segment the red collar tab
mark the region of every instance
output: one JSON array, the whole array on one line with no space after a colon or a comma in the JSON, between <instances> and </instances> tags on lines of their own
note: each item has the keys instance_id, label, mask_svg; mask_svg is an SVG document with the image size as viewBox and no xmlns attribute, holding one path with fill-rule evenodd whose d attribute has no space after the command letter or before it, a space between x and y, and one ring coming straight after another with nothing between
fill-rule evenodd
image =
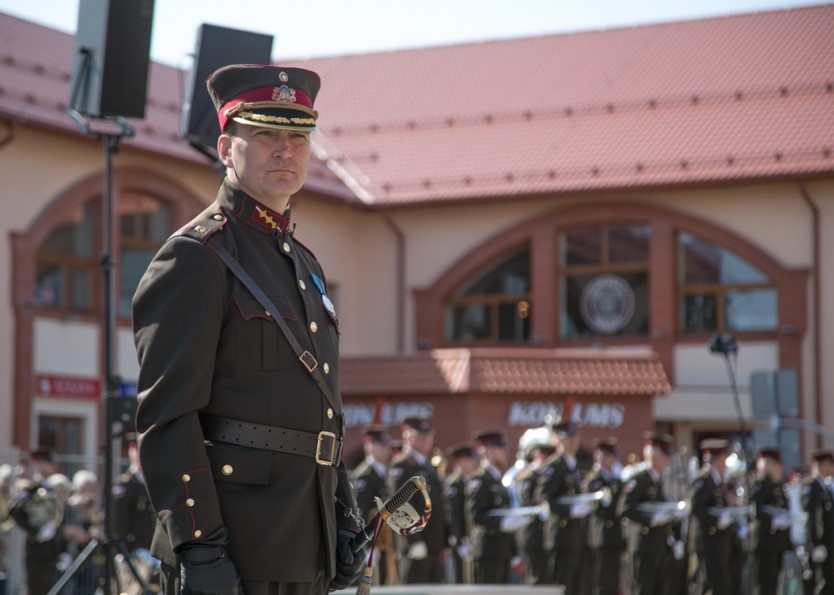
<instances>
[{"instance_id":1,"label":"red collar tab","mask_svg":"<svg viewBox=\"0 0 834 595\"><path fill-rule=\"evenodd\" d=\"M289 225L289 218L274 211L268 208L247 196L244 200L239 210L238 215L241 219L260 231L270 234L277 232L282 234L285 233Z\"/></svg>"}]
</instances>

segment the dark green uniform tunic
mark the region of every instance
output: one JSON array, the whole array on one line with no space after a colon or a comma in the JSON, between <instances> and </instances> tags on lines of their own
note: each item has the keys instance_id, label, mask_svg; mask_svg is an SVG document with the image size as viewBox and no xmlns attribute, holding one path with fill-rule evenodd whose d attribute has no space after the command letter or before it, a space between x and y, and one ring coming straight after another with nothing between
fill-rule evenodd
<instances>
[{"instance_id":1,"label":"dark green uniform tunic","mask_svg":"<svg viewBox=\"0 0 834 595\"><path fill-rule=\"evenodd\" d=\"M336 526L348 528L354 523L336 504L337 499L354 508L345 468L318 464L313 457L205 439L204 426L211 415L317 435L324 430L342 439L343 427L338 378L338 319L326 309L324 275L315 257L286 230L288 221L233 187L227 179L220 188L216 201L159 250L140 283L134 299L134 332L140 364L137 424L141 462L153 507L160 518L151 551L167 565L177 568L174 551L185 543L204 539L224 527L228 530L228 553L245 581L307 582L334 575ZM297 339L315 358L338 402L330 403L301 364L273 320L205 242L210 236L218 239L271 299Z\"/></svg>"}]
</instances>

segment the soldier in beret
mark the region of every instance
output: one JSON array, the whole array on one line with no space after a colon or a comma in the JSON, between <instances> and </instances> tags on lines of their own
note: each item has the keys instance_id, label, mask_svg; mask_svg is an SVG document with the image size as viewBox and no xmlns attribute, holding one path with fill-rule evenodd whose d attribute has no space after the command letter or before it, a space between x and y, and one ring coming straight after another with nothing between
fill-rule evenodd
<instances>
[{"instance_id":1,"label":"soldier in beret","mask_svg":"<svg viewBox=\"0 0 834 595\"><path fill-rule=\"evenodd\" d=\"M448 512L442 483L435 468L431 464L432 449L434 442L434 429L430 419L422 417L408 417L402 421L402 431L403 449L400 455L393 460L389 474L390 489L394 493L411 478L418 475L425 477L432 504L432 514L422 531L411 534L399 539L401 551L400 556L401 566L399 574L404 584L439 583L443 581L443 567L440 556L449 544Z\"/></svg>"},{"instance_id":2,"label":"soldier in beret","mask_svg":"<svg viewBox=\"0 0 834 595\"><path fill-rule=\"evenodd\" d=\"M365 522L369 519L372 512L376 510L375 498L379 497L384 503L390 496L387 485L388 467L391 457L391 439L385 426L372 426L365 429L362 440L365 458L353 471L351 475L356 494L358 508ZM393 537L390 527L383 525L375 546L374 563L380 571L374 573L375 584L392 584L396 574L394 566Z\"/></svg>"},{"instance_id":3,"label":"soldier in beret","mask_svg":"<svg viewBox=\"0 0 834 595\"><path fill-rule=\"evenodd\" d=\"M206 83L221 125L216 151L226 173L214 202L167 241L153 259L139 285L133 301L134 334L139 361L137 428L141 463L151 502L158 520L151 551L162 563L164 593L229 595L320 594L355 583L364 561L351 553L350 541L357 530L355 502L341 456L344 423L338 378L339 323L323 271L312 253L295 238L290 222L290 200L304 185L311 151L310 136L318 116L313 106L321 83L317 74L308 70L268 65L230 65L213 72Z\"/></svg>"},{"instance_id":4,"label":"soldier in beret","mask_svg":"<svg viewBox=\"0 0 834 595\"><path fill-rule=\"evenodd\" d=\"M502 482L502 475L509 467L511 459L508 440L502 431L487 431L476 434L473 439L481 459L481 464L468 483L467 506L473 524L472 537L475 578L476 584L503 584L509 582L511 560L517 554L515 534L525 523L525 519L511 513L501 516L493 515L497 511L508 511L511 507L510 495Z\"/></svg>"},{"instance_id":5,"label":"soldier in beret","mask_svg":"<svg viewBox=\"0 0 834 595\"><path fill-rule=\"evenodd\" d=\"M834 594L834 498L826 482L834 476L834 451L827 449L818 449L811 453L812 464L811 475L804 483L802 497L803 506L807 514L807 538L809 543L811 568L813 573L812 582L814 595Z\"/></svg>"},{"instance_id":6,"label":"soldier in beret","mask_svg":"<svg viewBox=\"0 0 834 595\"><path fill-rule=\"evenodd\" d=\"M673 439L670 435L658 432L646 432L643 453L645 465L642 469L634 474L624 486L619 505L623 515L638 526L637 537L634 552L634 595L661 595L666 592L664 587L668 578L667 574L672 554L669 548L669 539L672 535L672 526L673 516L661 506L667 505L662 488L661 475L669 465L673 446Z\"/></svg>"},{"instance_id":7,"label":"soldier in beret","mask_svg":"<svg viewBox=\"0 0 834 595\"><path fill-rule=\"evenodd\" d=\"M551 582L565 587L567 593L581 593L583 582L581 558L587 542L587 518L593 507L587 502L565 502L562 498L571 498L581 494L581 483L576 458L580 443L580 432L578 427L571 422L560 421L552 425L551 429L558 442L557 451L545 461L536 491L536 501L543 503L547 501L551 513L545 525L544 532L545 548L551 552L549 565Z\"/></svg>"}]
</instances>

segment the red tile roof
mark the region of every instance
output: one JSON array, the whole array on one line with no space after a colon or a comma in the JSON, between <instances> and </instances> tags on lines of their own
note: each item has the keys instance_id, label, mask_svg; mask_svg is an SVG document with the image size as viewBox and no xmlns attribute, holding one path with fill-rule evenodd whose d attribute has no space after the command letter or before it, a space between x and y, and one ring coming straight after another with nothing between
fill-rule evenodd
<instances>
[{"instance_id":1,"label":"red tile roof","mask_svg":"<svg viewBox=\"0 0 834 595\"><path fill-rule=\"evenodd\" d=\"M621 29L289 62L319 71L325 84L318 100L322 136L308 186L342 199L357 196L370 204L393 205L610 190L834 174L834 70L834 4L815 7ZM0 17L0 115L72 133L76 127L65 114L74 38L6 15ZM186 74L176 69L153 63L150 72L148 111L128 145L192 161L205 160L176 136Z\"/></svg>"},{"instance_id":2,"label":"red tile roof","mask_svg":"<svg viewBox=\"0 0 834 595\"><path fill-rule=\"evenodd\" d=\"M313 60L304 65L320 72L324 83L318 104L322 131L368 180L365 187L375 201L390 204L471 199L480 197L570 192L834 173L834 5L612 30Z\"/></svg>"},{"instance_id":3,"label":"red tile roof","mask_svg":"<svg viewBox=\"0 0 834 595\"><path fill-rule=\"evenodd\" d=\"M367 395L484 393L592 395L661 395L670 392L669 381L656 355L623 351L514 348L442 349L395 357L342 357L340 375L342 393L347 396Z\"/></svg>"}]
</instances>

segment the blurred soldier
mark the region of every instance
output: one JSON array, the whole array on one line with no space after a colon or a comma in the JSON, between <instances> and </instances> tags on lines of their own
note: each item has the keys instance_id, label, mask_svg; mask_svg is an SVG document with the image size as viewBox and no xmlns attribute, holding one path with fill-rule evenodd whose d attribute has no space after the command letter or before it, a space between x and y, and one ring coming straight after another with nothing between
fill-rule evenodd
<instances>
[{"instance_id":1,"label":"blurred soldier","mask_svg":"<svg viewBox=\"0 0 834 595\"><path fill-rule=\"evenodd\" d=\"M17 524L26 532L25 563L28 590L27 595L46 595L57 578L56 567L59 557L65 549L65 541L62 536L63 504L58 496L47 484L46 479L57 472L57 466L54 461L52 451L48 449L39 449L30 453L29 458L31 476L21 482L18 491L18 498L10 504L10 514Z\"/></svg>"},{"instance_id":2,"label":"blurred soldier","mask_svg":"<svg viewBox=\"0 0 834 595\"><path fill-rule=\"evenodd\" d=\"M560 422L553 425L551 429L558 440L557 451L544 462L544 469L537 486L536 497L537 502L548 502L551 514L545 525L545 548L551 551L549 564L551 580L556 584L565 586L566 593L582 593L581 555L586 545L586 518L593 508L586 502L566 502L563 498L571 499L580 494L581 490L579 471L577 467L576 456L580 442L579 428L571 422Z\"/></svg>"},{"instance_id":3,"label":"blurred soldier","mask_svg":"<svg viewBox=\"0 0 834 595\"><path fill-rule=\"evenodd\" d=\"M127 434L129 468L121 475L112 489L113 503L113 528L115 532L114 538L122 540L128 551L132 553L140 549L149 550L156 523L156 516L152 509L141 470L135 434Z\"/></svg>"},{"instance_id":4,"label":"blurred soldier","mask_svg":"<svg viewBox=\"0 0 834 595\"><path fill-rule=\"evenodd\" d=\"M617 438L607 438L594 441L594 465L586 480L586 491L590 493L603 492L604 496L598 503L588 522L588 539L590 551L590 575L592 582L594 595L618 595L619 591L621 557L624 544L620 516L617 509L617 503L621 490L622 484L618 476L619 468Z\"/></svg>"},{"instance_id":5,"label":"blurred soldier","mask_svg":"<svg viewBox=\"0 0 834 595\"><path fill-rule=\"evenodd\" d=\"M811 454L812 462L811 477L806 480L803 490L803 505L807 515L807 536L811 552L811 566L813 573L814 595L834 595L834 499L828 485L834 472L834 451L827 449L818 449Z\"/></svg>"},{"instance_id":6,"label":"blurred soldier","mask_svg":"<svg viewBox=\"0 0 834 595\"><path fill-rule=\"evenodd\" d=\"M533 506L541 504L536 499L536 488L544 469L544 461L555 452L555 447L552 443L551 431L548 427L536 428L540 431L524 447L524 457L527 462L526 467L517 474L516 481L522 506ZM537 585L550 584L548 552L544 548L544 523L542 515L534 515L530 520L520 531L519 538L524 559L525 583Z\"/></svg>"},{"instance_id":7,"label":"blurred soldier","mask_svg":"<svg viewBox=\"0 0 834 595\"><path fill-rule=\"evenodd\" d=\"M662 490L661 475L669 465L673 439L670 435L656 432L646 432L643 454L645 462L644 466L632 476L624 486L620 502L623 515L640 526L634 553L635 579L634 595L660 595L665 592L666 575L671 555L668 544L672 531L672 516Z\"/></svg>"},{"instance_id":8,"label":"blurred soldier","mask_svg":"<svg viewBox=\"0 0 834 595\"><path fill-rule=\"evenodd\" d=\"M750 502L755 505L757 524L756 555L758 562L757 581L760 595L775 595L777 591L778 579L782 566L783 553L791 548L789 531L791 519L787 501L783 488L783 470L780 451L776 446L758 449L756 463L756 476L750 491Z\"/></svg>"},{"instance_id":9,"label":"blurred soldier","mask_svg":"<svg viewBox=\"0 0 834 595\"><path fill-rule=\"evenodd\" d=\"M429 458L432 452L434 432L430 419L418 417L409 417L402 421L403 451L393 462L389 474L392 494L412 477L418 475L425 478L432 503L432 514L423 531L406 536L402 542L402 549L400 574L403 583L409 584L442 582L443 574L441 555L448 544L448 532L446 505L442 484Z\"/></svg>"},{"instance_id":10,"label":"blurred soldier","mask_svg":"<svg viewBox=\"0 0 834 595\"><path fill-rule=\"evenodd\" d=\"M516 553L515 533L524 525L524 519L514 514L499 516L492 514L499 510L509 510L511 506L510 495L501 480L503 474L510 466L510 444L502 431L490 431L477 434L474 438L481 461L480 466L468 483L467 504L473 525L472 536L472 550L475 567L475 584L503 584L509 582L511 560Z\"/></svg>"},{"instance_id":11,"label":"blurred soldier","mask_svg":"<svg viewBox=\"0 0 834 595\"><path fill-rule=\"evenodd\" d=\"M447 456L453 471L444 479L444 491L449 509L450 545L454 549L453 559L455 582L469 584L474 582L474 575L470 536L472 524L467 507L466 497L467 493L466 486L469 480L478 471L480 464L480 459L473 444L469 441L452 446L447 452Z\"/></svg>"},{"instance_id":12,"label":"blurred soldier","mask_svg":"<svg viewBox=\"0 0 834 595\"><path fill-rule=\"evenodd\" d=\"M384 502L390 495L387 484L388 467L391 457L391 439L385 426L370 426L363 433L363 446L365 458L351 474L357 500L357 506L363 519L367 522L372 512L376 510L375 498L378 497ZM378 570L374 575L375 584L392 584L396 575L392 531L387 525L383 525L376 543L374 563Z\"/></svg>"},{"instance_id":13,"label":"blurred soldier","mask_svg":"<svg viewBox=\"0 0 834 595\"><path fill-rule=\"evenodd\" d=\"M724 483L724 476L729 445L725 439L714 438L701 441L700 446L704 463L703 469L693 484L692 505L692 515L698 522L699 531L696 549L703 572L705 591L717 595L738 595L732 570L733 540L737 528L728 508L732 504L728 499Z\"/></svg>"}]
</instances>

